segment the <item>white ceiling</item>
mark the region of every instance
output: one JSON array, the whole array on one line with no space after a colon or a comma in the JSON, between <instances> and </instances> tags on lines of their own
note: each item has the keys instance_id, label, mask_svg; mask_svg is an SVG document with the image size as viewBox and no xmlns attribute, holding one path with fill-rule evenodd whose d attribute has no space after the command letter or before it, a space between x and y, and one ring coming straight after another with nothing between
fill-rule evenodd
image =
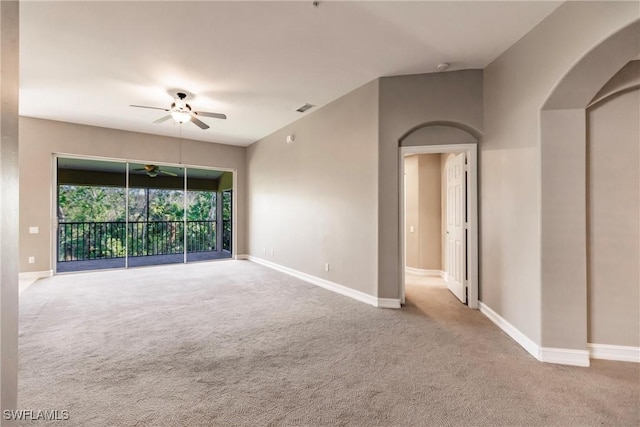
<instances>
[{"instance_id":1,"label":"white ceiling","mask_svg":"<svg viewBox=\"0 0 640 427\"><path fill-rule=\"evenodd\" d=\"M452 69L483 68L558 7L562 2L530 1L508 2L460 1L438 2L343 2L323 1L317 9L311 1L205 2L22 2L20 14L20 114L27 116L170 136L180 136L192 139L238 145L248 145L303 116L294 110L306 102L321 106L362 85L381 76L434 72L437 63L450 62ZM228 120L203 118L212 128L203 131L189 122L181 126L171 120L161 124L152 124L165 112L130 108L129 103L169 108L173 89L181 89L191 94L189 101L194 110L227 113Z\"/></svg>"}]
</instances>

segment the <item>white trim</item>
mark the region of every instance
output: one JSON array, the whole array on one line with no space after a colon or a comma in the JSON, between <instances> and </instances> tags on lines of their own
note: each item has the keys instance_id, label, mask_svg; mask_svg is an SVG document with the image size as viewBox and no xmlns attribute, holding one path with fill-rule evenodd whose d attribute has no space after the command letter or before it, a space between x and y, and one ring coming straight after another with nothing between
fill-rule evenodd
<instances>
[{"instance_id":1,"label":"white trim","mask_svg":"<svg viewBox=\"0 0 640 427\"><path fill-rule=\"evenodd\" d=\"M124 268L127 269L129 268L129 229L129 224L130 180L130 163L125 161L125 214L124 212L125 220L125 240L124 244L125 254L124 258L125 264ZM54 208L56 212L56 218L57 215L59 199L57 195L54 204L55 204ZM58 251L58 239L54 238L55 251ZM57 272L57 256L52 260L56 260L54 264ZM183 199L187 199L186 194L183 195ZM56 177L58 172L57 165L56 166ZM56 230L56 237L58 235L59 230ZM57 193L57 184L54 190ZM59 225L57 218L55 222Z\"/></svg>"},{"instance_id":2,"label":"white trim","mask_svg":"<svg viewBox=\"0 0 640 427\"><path fill-rule=\"evenodd\" d=\"M238 252L238 204L239 198L237 169L232 169L232 198L231 202L232 216L232 227L231 234L232 232L232 237L231 246L232 244L231 253L232 255L236 255ZM222 224L222 221L219 222ZM222 199L220 202L222 203ZM219 249L223 249L222 247Z\"/></svg>"},{"instance_id":3,"label":"white trim","mask_svg":"<svg viewBox=\"0 0 640 427\"><path fill-rule=\"evenodd\" d=\"M184 166L183 168L183 195L182 193L183 202L183 264L187 263L188 240L187 236L188 232L188 224L187 217L188 205L187 201L188 197L188 167ZM130 187L128 184L126 189L127 193L126 198L128 206L130 191ZM182 153L182 141L180 141L179 157L181 161ZM125 259L128 264L129 252L127 248ZM127 205L127 209L125 214L128 223L129 210ZM181 127L182 123L180 123L180 134L182 131ZM127 170L129 167L129 163L127 163ZM148 214L146 220L149 221ZM128 241L128 235L127 237L127 243ZM127 229L128 231L128 224Z\"/></svg>"},{"instance_id":4,"label":"white trim","mask_svg":"<svg viewBox=\"0 0 640 427\"><path fill-rule=\"evenodd\" d=\"M541 347L501 316L485 304L479 301L479 309L484 315L520 345L529 353L538 360L542 362L569 365L587 367L590 365L589 356L589 352L585 350L567 349L557 348Z\"/></svg>"},{"instance_id":5,"label":"white trim","mask_svg":"<svg viewBox=\"0 0 640 427\"><path fill-rule=\"evenodd\" d=\"M58 215L57 211L58 205L58 176L57 163L58 156L56 153L52 153L52 167L50 172L52 175L51 184L52 182L52 188L50 188L49 200L50 208L50 226L49 241L50 247L49 262L49 266L52 267L53 274L57 274L58 234Z\"/></svg>"},{"instance_id":6,"label":"white trim","mask_svg":"<svg viewBox=\"0 0 640 427\"><path fill-rule=\"evenodd\" d=\"M32 280L34 281L43 278L51 277L53 274L53 270L45 270L45 271L23 272L19 273L19 280Z\"/></svg>"},{"instance_id":7,"label":"white trim","mask_svg":"<svg viewBox=\"0 0 640 427\"><path fill-rule=\"evenodd\" d=\"M640 363L640 347L626 346L603 344L595 344L589 343L587 346L591 358L595 359L599 359L630 362Z\"/></svg>"},{"instance_id":8,"label":"white trim","mask_svg":"<svg viewBox=\"0 0 640 427\"><path fill-rule=\"evenodd\" d=\"M399 147L399 218L400 254L399 258L400 266L406 266L405 242L404 171L404 161L405 155L412 154L454 153L463 152L467 153L469 172L467 176L467 204L469 225L467 247L468 279L467 287L468 293L467 304L469 308L479 309L478 260L478 166L477 143L463 144L434 145ZM405 269L400 267L400 282L399 297L404 301L405 289Z\"/></svg>"},{"instance_id":9,"label":"white trim","mask_svg":"<svg viewBox=\"0 0 640 427\"><path fill-rule=\"evenodd\" d=\"M483 314L497 326L502 330L534 357L539 360L540 348L536 343L525 335L514 326L501 316L485 304L483 302L479 302L479 311Z\"/></svg>"},{"instance_id":10,"label":"white trim","mask_svg":"<svg viewBox=\"0 0 640 427\"><path fill-rule=\"evenodd\" d=\"M581 350L558 348L540 347L540 353L539 360L543 362L584 367L590 367L589 351L585 350Z\"/></svg>"},{"instance_id":11,"label":"white trim","mask_svg":"<svg viewBox=\"0 0 640 427\"><path fill-rule=\"evenodd\" d=\"M400 299L395 299L379 298L321 278L286 267L254 256L248 255L250 261L287 274L307 282L331 291L380 308L400 308Z\"/></svg>"},{"instance_id":12,"label":"white trim","mask_svg":"<svg viewBox=\"0 0 640 427\"><path fill-rule=\"evenodd\" d=\"M236 255L235 255L234 259L239 260L249 260L249 255L245 254L238 254Z\"/></svg>"},{"instance_id":13,"label":"white trim","mask_svg":"<svg viewBox=\"0 0 640 427\"><path fill-rule=\"evenodd\" d=\"M411 267L405 267L405 272L411 274L419 276L439 277L443 277L444 275L443 271L439 270L420 269Z\"/></svg>"},{"instance_id":14,"label":"white trim","mask_svg":"<svg viewBox=\"0 0 640 427\"><path fill-rule=\"evenodd\" d=\"M383 298L377 298L377 304L374 306L381 308L386 308L397 309L401 308L401 304L399 299Z\"/></svg>"}]
</instances>

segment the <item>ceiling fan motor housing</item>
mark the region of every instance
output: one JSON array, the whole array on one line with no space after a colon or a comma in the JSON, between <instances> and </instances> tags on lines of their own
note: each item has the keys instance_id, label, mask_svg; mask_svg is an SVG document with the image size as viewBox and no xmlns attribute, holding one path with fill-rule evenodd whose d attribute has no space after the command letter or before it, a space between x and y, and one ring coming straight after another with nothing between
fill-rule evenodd
<instances>
[{"instance_id":1,"label":"ceiling fan motor housing","mask_svg":"<svg viewBox=\"0 0 640 427\"><path fill-rule=\"evenodd\" d=\"M182 112L186 112L190 113L191 112L191 108L189 104L188 104L183 100L186 98L186 94L179 91L176 95L177 97L173 103L172 102L171 109L173 111Z\"/></svg>"}]
</instances>

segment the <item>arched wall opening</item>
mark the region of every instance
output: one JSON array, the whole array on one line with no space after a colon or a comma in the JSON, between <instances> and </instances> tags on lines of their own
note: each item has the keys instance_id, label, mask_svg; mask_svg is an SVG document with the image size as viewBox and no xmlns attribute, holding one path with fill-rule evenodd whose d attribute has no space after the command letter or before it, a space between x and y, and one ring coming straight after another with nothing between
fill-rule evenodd
<instances>
[{"instance_id":1,"label":"arched wall opening","mask_svg":"<svg viewBox=\"0 0 640 427\"><path fill-rule=\"evenodd\" d=\"M633 89L625 89L626 85L622 85L598 102L592 103L587 110L587 307L587 336L589 349L595 358L607 355L597 354L614 346L620 351L625 348L634 348L640 357L640 215L640 91L637 86ZM626 76L640 78L640 60L629 62L605 87L615 79L627 81Z\"/></svg>"},{"instance_id":2,"label":"arched wall opening","mask_svg":"<svg viewBox=\"0 0 640 427\"><path fill-rule=\"evenodd\" d=\"M399 158L399 206L400 218L398 232L400 244L400 256L399 263L401 267L400 288L400 302L405 303L405 289L406 243L405 234L407 226L406 218L404 168L406 156L418 154L440 154L463 153L466 158L464 177L464 192L463 201L466 232L462 238L464 242L464 278L457 284L463 286L463 290L458 289L457 297L471 308L479 308L478 253L478 171L477 144L480 138L480 132L473 128L462 123L446 121L433 121L423 123L410 129L398 140ZM449 287L449 278L447 261L443 260L441 273ZM442 171L442 185L444 186L445 175ZM443 239L443 257L446 252ZM443 207L446 196L442 195ZM444 206L441 214L445 215Z\"/></svg>"},{"instance_id":3,"label":"arched wall opening","mask_svg":"<svg viewBox=\"0 0 640 427\"><path fill-rule=\"evenodd\" d=\"M399 140L399 147L426 145L436 145L459 144L478 143L481 135L480 132L472 127L462 123L447 121L429 121L421 124L407 131Z\"/></svg>"},{"instance_id":4,"label":"arched wall opening","mask_svg":"<svg viewBox=\"0 0 640 427\"><path fill-rule=\"evenodd\" d=\"M640 42L637 36L640 32L640 20L635 22L612 35L589 52L566 74L550 94L541 111L540 128L541 190L540 197L541 261L541 347L575 350L573 364L589 366L587 315L587 141L587 107L596 99L607 83L630 61L640 55Z\"/></svg>"}]
</instances>

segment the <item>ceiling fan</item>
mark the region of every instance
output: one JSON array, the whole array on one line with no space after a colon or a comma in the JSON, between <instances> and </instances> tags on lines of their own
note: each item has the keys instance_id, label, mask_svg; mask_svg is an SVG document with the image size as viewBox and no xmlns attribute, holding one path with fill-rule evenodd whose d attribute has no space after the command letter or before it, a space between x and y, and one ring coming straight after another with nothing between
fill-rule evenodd
<instances>
[{"instance_id":1,"label":"ceiling fan","mask_svg":"<svg viewBox=\"0 0 640 427\"><path fill-rule=\"evenodd\" d=\"M175 173L162 170L159 166L155 165L144 165L144 167L143 168L133 169L133 171L145 171L148 176L153 178L160 174L176 177L178 175Z\"/></svg>"},{"instance_id":2,"label":"ceiling fan","mask_svg":"<svg viewBox=\"0 0 640 427\"><path fill-rule=\"evenodd\" d=\"M190 121L197 125L199 127L204 130L210 128L207 124L200 120L199 120L197 116L210 117L221 119L226 119L226 114L207 112L193 111L190 105L186 103L185 99L187 95L179 91L169 109L164 108L138 105L130 105L131 107L153 109L162 110L170 113L170 114L155 120L154 123L162 123L171 118L172 118L179 123L184 123Z\"/></svg>"}]
</instances>

